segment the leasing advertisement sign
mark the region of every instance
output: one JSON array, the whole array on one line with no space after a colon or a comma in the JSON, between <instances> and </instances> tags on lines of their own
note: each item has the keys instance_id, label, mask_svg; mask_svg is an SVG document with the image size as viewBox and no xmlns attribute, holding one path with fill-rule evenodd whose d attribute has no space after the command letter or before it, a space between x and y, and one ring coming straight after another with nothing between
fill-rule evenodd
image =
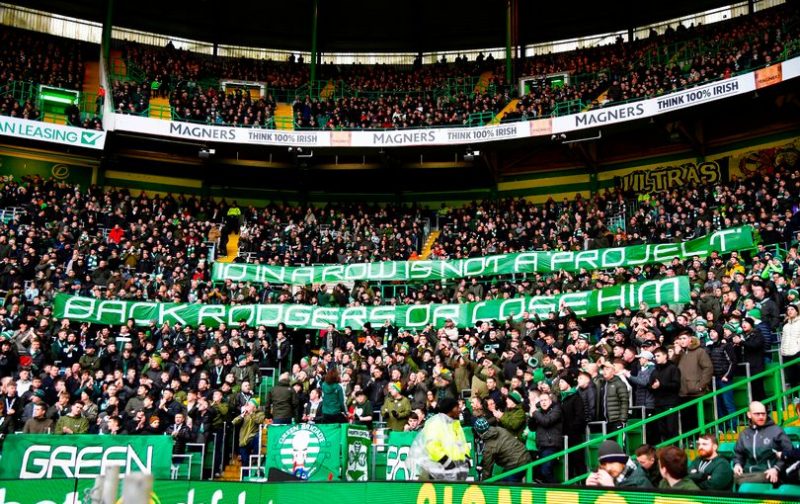
<instances>
[{"instance_id":1,"label":"leasing advertisement sign","mask_svg":"<svg viewBox=\"0 0 800 504\"><path fill-rule=\"evenodd\" d=\"M753 72L636 102L609 106L571 115L479 127L462 127L418 129L342 131L282 131L173 122L128 115L116 115L116 128L120 130L187 140L273 146L314 147L390 147L438 145L465 145L542 136L610 125L654 116L743 94L796 77L800 74L800 57Z\"/></svg>"},{"instance_id":2,"label":"leasing advertisement sign","mask_svg":"<svg viewBox=\"0 0 800 504\"><path fill-rule=\"evenodd\" d=\"M49 435L18 434L8 436L4 442L0 464L0 479L23 479L94 478L103 473L110 464L120 466L120 474L125 475L134 472L144 472L153 474L157 478L169 478L172 455L172 438L168 436L108 436L86 435Z\"/></svg>"},{"instance_id":3,"label":"leasing advertisement sign","mask_svg":"<svg viewBox=\"0 0 800 504\"><path fill-rule=\"evenodd\" d=\"M526 297L458 304L429 304L367 307L363 306L341 308L291 304L229 305L208 305L204 304L133 302L118 300L107 300L58 294L54 302L54 317L77 321L122 326L132 319L135 325L145 326L153 322L160 325L166 322L196 327L203 325L214 328L223 323L231 325L244 321L250 326L275 327L282 323L291 328L310 329L326 329L330 325L360 329L368 322L375 327L388 320L396 326L412 329L422 329L430 325L441 328L447 319L452 319L458 327L472 327L479 321L513 319L520 320L524 311L544 317L567 306L579 317L591 317L613 313L619 306L637 309L643 304L651 306L689 302L690 298L689 279L685 276L635 283L627 283L601 289L554 295Z\"/></svg>"},{"instance_id":4,"label":"leasing advertisement sign","mask_svg":"<svg viewBox=\"0 0 800 504\"><path fill-rule=\"evenodd\" d=\"M478 276L493 276L526 273L549 273L558 271L603 270L622 266L627 267L669 261L676 257L682 260L692 257L703 257L715 251L723 254L753 247L752 227L745 226L716 231L703 237L679 243L649 244L581 251L537 251L476 257L467 259L436 261L393 261L299 267L291 267L236 263L213 263L212 281L226 281L302 285L360 281L436 281ZM719 180L718 165L714 163L704 163L698 170L712 183ZM626 189L644 190L651 187L633 180ZM674 179L671 172L664 170L663 175L670 175L670 180Z\"/></svg>"},{"instance_id":5,"label":"leasing advertisement sign","mask_svg":"<svg viewBox=\"0 0 800 504\"><path fill-rule=\"evenodd\" d=\"M0 116L0 135L26 139L43 141L91 149L103 149L105 145L106 135L105 131L88 130L71 126L28 120L5 116Z\"/></svg>"}]
</instances>

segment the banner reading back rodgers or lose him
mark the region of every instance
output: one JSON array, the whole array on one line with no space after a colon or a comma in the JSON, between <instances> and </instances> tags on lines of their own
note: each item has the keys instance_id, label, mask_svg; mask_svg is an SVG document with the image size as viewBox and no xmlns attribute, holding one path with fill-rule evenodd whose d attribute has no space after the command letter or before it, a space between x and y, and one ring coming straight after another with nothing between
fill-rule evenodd
<instances>
[{"instance_id":1,"label":"banner reading back rodgers or lose him","mask_svg":"<svg viewBox=\"0 0 800 504\"><path fill-rule=\"evenodd\" d=\"M440 327L449 317L460 327L473 327L477 321L502 320L511 316L518 320L524 311L544 317L550 312L557 312L563 304L580 317L590 317L612 313L618 306L638 309L642 302L650 306L665 304L684 303L690 301L690 289L688 277L672 277L659 280L623 284L596 290L545 296L523 297L463 304L429 304L390 306L335 308L288 304L258 305L214 305L107 300L58 294L54 302L55 317L78 321L123 326L131 318L137 326L145 326L153 322L160 325L166 322L197 327L202 324L212 328L222 323L230 325L245 321L248 325L274 327L283 322L290 328L311 329L325 329L330 325L360 329L368 321L375 327L388 320L400 327L421 329L431 324Z\"/></svg>"},{"instance_id":2,"label":"banner reading back rodgers or lose him","mask_svg":"<svg viewBox=\"0 0 800 504\"><path fill-rule=\"evenodd\" d=\"M135 472L151 473L157 479L169 479L170 475L173 442L170 436L122 436L17 434L7 436L3 446L3 455L0 461L0 479L23 479L96 478L107 465L118 465L122 476Z\"/></svg>"},{"instance_id":3,"label":"banner reading back rodgers or lose him","mask_svg":"<svg viewBox=\"0 0 800 504\"><path fill-rule=\"evenodd\" d=\"M558 271L600 270L622 266L627 267L664 262L677 257L682 260L696 256L705 256L714 251L725 253L746 249L753 246L752 228L748 226L720 230L700 238L679 243L650 244L582 251L541 251L496 255L445 261L400 261L300 267L292 267L214 262L211 279L218 282L224 280L301 285L361 280L380 281L429 281L477 276L493 276L520 273L544 273Z\"/></svg>"}]
</instances>

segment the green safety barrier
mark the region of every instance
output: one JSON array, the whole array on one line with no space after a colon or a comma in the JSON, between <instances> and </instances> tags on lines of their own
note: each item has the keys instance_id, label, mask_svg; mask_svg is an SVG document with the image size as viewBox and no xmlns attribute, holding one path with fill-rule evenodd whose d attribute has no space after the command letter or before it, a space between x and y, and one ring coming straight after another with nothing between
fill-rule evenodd
<instances>
[{"instance_id":1,"label":"green safety barrier","mask_svg":"<svg viewBox=\"0 0 800 504\"><path fill-rule=\"evenodd\" d=\"M682 433L677 437L661 442L658 447L673 445L692 440L703 434L720 430L732 420L741 418L748 410L748 405L728 415L716 418L713 412L713 405L721 394L731 391L743 391L747 393L749 384L755 380L765 380L765 390L772 395L761 401L768 406L772 405L778 424L783 423L786 406L785 400L793 394L800 393L800 385L786 390L784 384L782 371L791 366L800 364L800 358L777 365L771 365L761 372L673 408L669 410L629 424L624 428L610 434L591 436L588 441L534 461L525 465L489 478L485 482L497 482L510 475L525 472L525 481L533 481L533 473L536 468L549 461L563 459L570 453L588 450L595 450L603 441L610 440L616 441L623 445L626 436L639 435L651 424L669 415L680 415L683 410L694 407L697 411L698 427ZM589 473L564 481L564 485L575 484L585 480ZM785 420L796 420L796 416ZM743 402L749 404L749 398Z\"/></svg>"}]
</instances>

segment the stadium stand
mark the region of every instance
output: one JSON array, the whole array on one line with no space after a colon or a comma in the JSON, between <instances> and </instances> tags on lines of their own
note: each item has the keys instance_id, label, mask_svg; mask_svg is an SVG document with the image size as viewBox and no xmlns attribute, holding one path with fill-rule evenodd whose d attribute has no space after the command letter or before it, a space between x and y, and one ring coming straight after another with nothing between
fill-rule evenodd
<instances>
[{"instance_id":1,"label":"stadium stand","mask_svg":"<svg viewBox=\"0 0 800 504\"><path fill-rule=\"evenodd\" d=\"M146 194L30 176L0 179L0 445L14 433L172 436L178 458L201 446L200 477L238 479L264 467L267 425L350 423L368 428L378 438L388 432L417 432L446 404L466 427L474 426L484 448L502 438L500 453L520 451L522 462L480 473L484 481L518 481L648 489L705 490L797 496L800 432L800 174L795 165L778 163L766 172L711 185L689 183L661 193L642 194L610 188L587 197L535 204L522 198L495 199L431 210L414 205L353 203L244 205L200 196ZM649 97L731 76L797 54L800 25L796 6L785 6L706 27L690 27L636 42L525 60L526 74L570 73L573 83L535 88L520 98L502 77L503 67L490 59L395 68L322 65L323 86L312 92L307 64L208 57L180 50L125 43L121 49L127 75L118 75L111 93L117 114L149 115L154 100L168 100L171 120L274 129L277 103L292 103L296 129L357 129L486 124L516 98L520 102L502 120L529 119ZM565 303L545 315L480 321L474 327L428 326L414 331L393 324L300 329L286 325L219 324L215 327L136 320L117 326L54 317L56 300L66 294L108 301L187 303L204 308L258 304L347 308L469 303L588 291L687 275L692 293L688 303L618 308L613 314L582 318ZM418 282L343 281L301 285L211 279L212 262L277 266L350 265L424 259L452 260L529 251L590 251L646 244L677 244L741 226L752 226L758 238L753 248L599 271L585 269ZM14 92L22 82L82 90L87 47L42 36L4 29L0 52L1 114L40 121L35 99ZM100 118L76 108L66 113L68 123L90 129L103 128ZM266 83L266 94L216 86L220 79ZM194 468L173 457L174 475ZM754 436L770 432L757 451ZM438 220L441 230L430 234L430 220ZM450 457L433 460L446 468ZM476 454L475 466L489 462Z\"/></svg>"}]
</instances>

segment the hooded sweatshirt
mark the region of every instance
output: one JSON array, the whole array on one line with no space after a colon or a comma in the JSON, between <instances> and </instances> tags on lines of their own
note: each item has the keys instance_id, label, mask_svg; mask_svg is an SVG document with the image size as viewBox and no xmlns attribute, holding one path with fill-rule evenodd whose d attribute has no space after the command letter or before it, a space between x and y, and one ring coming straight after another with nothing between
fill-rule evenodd
<instances>
[{"instance_id":1,"label":"hooded sweatshirt","mask_svg":"<svg viewBox=\"0 0 800 504\"><path fill-rule=\"evenodd\" d=\"M781 471L785 470L785 462L777 459L774 451L785 452L793 448L792 443L782 428L778 426L768 417L764 426L760 427L751 425L740 433L734 451L734 459L735 465L741 465L745 473L752 472L762 472L774 467Z\"/></svg>"}]
</instances>

